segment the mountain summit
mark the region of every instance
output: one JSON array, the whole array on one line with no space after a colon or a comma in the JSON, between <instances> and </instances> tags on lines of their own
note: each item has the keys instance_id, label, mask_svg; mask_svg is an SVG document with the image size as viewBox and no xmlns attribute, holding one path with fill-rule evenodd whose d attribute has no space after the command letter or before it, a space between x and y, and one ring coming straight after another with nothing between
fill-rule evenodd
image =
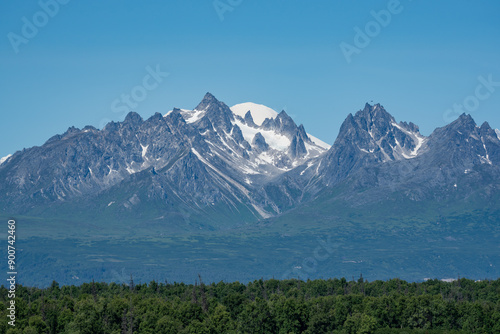
<instances>
[{"instance_id":1,"label":"mountain summit","mask_svg":"<svg viewBox=\"0 0 500 334\"><path fill-rule=\"evenodd\" d=\"M259 126L267 119L274 119L278 114L276 111L270 108L263 105L249 102L243 103L232 106L231 110L237 115L244 118L251 117L255 124Z\"/></svg>"},{"instance_id":2,"label":"mountain summit","mask_svg":"<svg viewBox=\"0 0 500 334\"><path fill-rule=\"evenodd\" d=\"M319 145L309 138L303 126L299 126L284 112L260 122L262 115L257 111L271 109L253 104L245 104L249 109L243 118L208 92L193 110L175 108L164 116L157 114L144 121L137 113L130 112L122 123L111 122L101 130L89 127L82 130L71 128L64 134L53 137L41 147L34 147L15 154L0 166L0 177L4 180L0 185L0 191L8 196L2 196L3 213L36 213L49 206L57 206L62 212L76 203L92 206L99 205L100 210L112 212L119 216L129 212L140 213L147 203L156 203L158 217L176 217L179 210L185 210L201 217L207 217L206 210L212 211L219 207L229 221L239 211L238 220L249 221L273 215L272 205L265 202L265 194L259 192L260 187L273 178L325 153L329 147L318 140ZM259 124L255 123L249 112L254 112Z\"/></svg>"},{"instance_id":3,"label":"mountain summit","mask_svg":"<svg viewBox=\"0 0 500 334\"><path fill-rule=\"evenodd\" d=\"M53 279L69 284L92 280L125 281L132 275L144 281L164 277L173 280L189 280L201 271L212 280L254 278L256 272L268 277L347 276L361 271L376 279L403 274L413 280L459 272L469 275L497 275L500 200L500 135L486 123L478 126L468 114L424 137L414 123L399 122L379 104L366 104L363 109L347 116L333 145L326 144L309 134L284 111L278 113L262 105L246 103L230 107L208 92L194 109L174 109L165 115L157 113L146 120L131 111L122 122L110 122L101 130L89 126L82 129L71 127L64 133L54 136L41 146L25 149L0 160L0 216L19 218L20 252L27 283L49 285ZM75 265L75 257L83 259Z\"/></svg>"},{"instance_id":4,"label":"mountain summit","mask_svg":"<svg viewBox=\"0 0 500 334\"><path fill-rule=\"evenodd\" d=\"M130 112L123 122L111 122L100 131L90 126L82 130L73 128L48 140L43 146L23 150L1 161L0 168L1 213L50 217L54 212L71 214L77 207L83 214L74 220L86 220L96 215L161 220L180 227L189 216L189 229L194 227L219 228L252 222L280 214L340 188L336 195L339 200L357 198L357 203L377 202L392 196L418 201L442 199L449 195L448 189L466 185L453 195L463 199L475 195L493 196L498 192L500 157L500 141L497 132L486 123L479 128L470 116L462 115L454 122L436 130L428 137L421 135L416 124L396 121L380 104L366 104L362 110L348 115L342 125L337 139L331 147L307 133L303 125L297 125L285 111L277 112L262 105L251 103L238 104L230 108L208 92L193 110L176 108L165 115L156 114L144 121L137 113ZM488 183L477 179L494 180Z\"/></svg>"}]
</instances>

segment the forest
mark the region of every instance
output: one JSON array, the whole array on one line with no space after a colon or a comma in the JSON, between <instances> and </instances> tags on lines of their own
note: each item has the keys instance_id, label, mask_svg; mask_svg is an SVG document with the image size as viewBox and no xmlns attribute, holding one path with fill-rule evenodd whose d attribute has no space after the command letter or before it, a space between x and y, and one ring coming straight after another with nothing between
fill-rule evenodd
<instances>
[{"instance_id":1,"label":"forest","mask_svg":"<svg viewBox=\"0 0 500 334\"><path fill-rule=\"evenodd\" d=\"M16 327L8 325L8 290L3 285L0 289L1 315L0 333L78 333L82 334L117 333L260 333L477 333L500 333L500 279L477 281L461 278L451 282L443 282L435 279L417 283L396 279L369 282L361 276L357 279L302 280L298 279L280 280L256 280L246 284L235 282L204 283L200 276L191 284L153 281L147 284L135 284L132 277L128 284L90 282L77 286L60 286L55 280L50 287L43 289L18 285L16 289Z\"/></svg>"}]
</instances>

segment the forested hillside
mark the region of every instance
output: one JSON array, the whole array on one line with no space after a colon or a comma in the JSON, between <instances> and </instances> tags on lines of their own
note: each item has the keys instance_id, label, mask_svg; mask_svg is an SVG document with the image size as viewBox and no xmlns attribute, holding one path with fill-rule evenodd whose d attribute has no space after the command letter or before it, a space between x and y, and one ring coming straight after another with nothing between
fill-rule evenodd
<instances>
[{"instance_id":1,"label":"forested hillside","mask_svg":"<svg viewBox=\"0 0 500 334\"><path fill-rule=\"evenodd\" d=\"M222 282L205 285L200 276L193 285L165 282L161 283L135 284L131 278L130 284L86 283L80 286L59 286L55 281L50 288L42 289L18 286L16 293L17 318L15 329L7 324L7 289L0 287L1 317L0 333L194 333L409 333L500 333L500 279L476 282L463 278L450 283L434 280L418 283L410 283L397 279L368 282L361 277L356 281L343 279L304 281L295 279L287 280L257 280L247 284Z\"/></svg>"}]
</instances>

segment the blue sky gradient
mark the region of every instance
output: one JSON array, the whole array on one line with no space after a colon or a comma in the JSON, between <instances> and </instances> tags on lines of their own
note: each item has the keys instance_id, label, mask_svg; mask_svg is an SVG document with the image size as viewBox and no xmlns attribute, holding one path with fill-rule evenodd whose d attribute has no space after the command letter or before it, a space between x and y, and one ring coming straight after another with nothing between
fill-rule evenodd
<instances>
[{"instance_id":1,"label":"blue sky gradient","mask_svg":"<svg viewBox=\"0 0 500 334\"><path fill-rule=\"evenodd\" d=\"M42 144L53 135L64 132L68 127L101 126L108 120L123 120L125 114L112 108L113 102L134 90L139 93L148 67L170 73L131 109L148 118L156 112L165 113L174 107L194 108L208 91L229 105L250 101L266 105L278 111L284 109L310 133L332 144L345 117L363 107L366 102L381 103L397 120L414 121L426 136L435 128L443 126L459 116L452 110L454 104L465 104L478 125L487 120L493 128L500 128L500 26L498 1L398 1L358 1L354 2L325 0L311 2L288 0L265 1L235 0L203 0L139 1L123 0L95 1L59 0L57 11L53 0L4 2L0 5L0 112L0 157L24 148ZM355 45L356 27L366 33L366 25L377 30L368 30L369 45ZM389 11L398 8L383 25L377 22L371 12ZM359 50L347 60L340 47L343 42ZM26 34L26 20L31 24L38 22L37 33ZM51 15L41 13L45 4L50 5ZM482 84L486 79L495 82L487 87ZM214 3L226 9L223 13L215 8Z\"/></svg>"}]
</instances>

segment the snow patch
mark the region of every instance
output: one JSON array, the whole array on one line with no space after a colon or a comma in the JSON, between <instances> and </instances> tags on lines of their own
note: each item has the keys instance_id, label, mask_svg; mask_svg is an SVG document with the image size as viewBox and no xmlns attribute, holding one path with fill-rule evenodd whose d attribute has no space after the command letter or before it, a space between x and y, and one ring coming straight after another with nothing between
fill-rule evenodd
<instances>
[{"instance_id":1,"label":"snow patch","mask_svg":"<svg viewBox=\"0 0 500 334\"><path fill-rule=\"evenodd\" d=\"M417 144L415 148L411 153L412 156L414 157L418 155L418 152L419 150L422 146L425 140L425 138L421 136L415 135L416 139L418 140Z\"/></svg>"},{"instance_id":2,"label":"snow patch","mask_svg":"<svg viewBox=\"0 0 500 334\"><path fill-rule=\"evenodd\" d=\"M241 130L244 138L248 143L252 143L253 139L258 132L263 136L269 146L274 149L283 152L287 150L291 143L290 139L271 130L266 130L254 128L242 123L237 119L235 122Z\"/></svg>"},{"instance_id":3,"label":"snow patch","mask_svg":"<svg viewBox=\"0 0 500 334\"><path fill-rule=\"evenodd\" d=\"M307 167L299 174L302 175L303 175L307 169L308 169L315 163L311 162L308 162Z\"/></svg>"},{"instance_id":4,"label":"snow patch","mask_svg":"<svg viewBox=\"0 0 500 334\"><path fill-rule=\"evenodd\" d=\"M264 105L249 102L238 104L230 108L234 114L244 118L246 113L250 111L255 124L259 126L268 118L276 118L278 114L275 110ZM236 122L242 131L244 137L247 142L251 143L253 138L257 132L261 132L270 147L282 151L290 146L290 141L285 137L277 134L272 131L264 131L253 128L239 122ZM307 133L307 135L315 145L326 150L327 150L332 146L311 135ZM245 131L242 127L246 127Z\"/></svg>"},{"instance_id":5,"label":"snow patch","mask_svg":"<svg viewBox=\"0 0 500 334\"><path fill-rule=\"evenodd\" d=\"M365 153L372 153L367 150L363 148L360 148L358 145L359 150Z\"/></svg>"},{"instance_id":6,"label":"snow patch","mask_svg":"<svg viewBox=\"0 0 500 334\"><path fill-rule=\"evenodd\" d=\"M206 110L194 110L180 109L180 113L181 115L184 119L186 123L193 123L199 120L200 119L206 114ZM164 116L165 117L169 115L169 114L173 112L173 110L169 110Z\"/></svg>"},{"instance_id":7,"label":"snow patch","mask_svg":"<svg viewBox=\"0 0 500 334\"><path fill-rule=\"evenodd\" d=\"M11 154L8 155L4 157L0 158L0 165L1 165L6 161L13 155Z\"/></svg>"},{"instance_id":8,"label":"snow patch","mask_svg":"<svg viewBox=\"0 0 500 334\"><path fill-rule=\"evenodd\" d=\"M144 147L141 143L140 145L142 149L142 158L144 159L147 153L147 152L149 145L145 146Z\"/></svg>"},{"instance_id":9,"label":"snow patch","mask_svg":"<svg viewBox=\"0 0 500 334\"><path fill-rule=\"evenodd\" d=\"M244 118L246 113L250 111L255 124L260 126L266 118L270 118L274 119L278 114L276 111L264 105L254 103L250 102L238 104L230 108L233 113Z\"/></svg>"},{"instance_id":10,"label":"snow patch","mask_svg":"<svg viewBox=\"0 0 500 334\"><path fill-rule=\"evenodd\" d=\"M416 145L414 149L410 152L406 153L401 145L396 140L398 147L400 147L401 148L403 157L407 159L411 159L416 157L417 155L418 157L418 152L423 145L425 141L425 137L416 132L412 132L402 127L398 124L392 121L391 125L397 128L406 134L411 137L414 142L416 141Z\"/></svg>"},{"instance_id":11,"label":"snow patch","mask_svg":"<svg viewBox=\"0 0 500 334\"><path fill-rule=\"evenodd\" d=\"M482 157L485 161L487 163L491 165L492 165L492 163L489 157L489 156L486 146L484 142L484 140L481 136L481 142L482 140L483 147L485 151L485 157Z\"/></svg>"},{"instance_id":12,"label":"snow patch","mask_svg":"<svg viewBox=\"0 0 500 334\"><path fill-rule=\"evenodd\" d=\"M259 172L255 170L250 168L247 166L242 166L244 167L240 168L243 173L246 174L251 174L253 175L260 174Z\"/></svg>"},{"instance_id":13,"label":"snow patch","mask_svg":"<svg viewBox=\"0 0 500 334\"><path fill-rule=\"evenodd\" d=\"M181 109L181 114L184 119L186 122L187 123L193 123L199 120L206 114L206 110L199 111L197 110L187 110Z\"/></svg>"},{"instance_id":14,"label":"snow patch","mask_svg":"<svg viewBox=\"0 0 500 334\"><path fill-rule=\"evenodd\" d=\"M307 134L307 135L311 140L313 143L320 147L326 149L324 150L329 150L331 146L331 145L328 144L313 136L308 133Z\"/></svg>"},{"instance_id":15,"label":"snow patch","mask_svg":"<svg viewBox=\"0 0 500 334\"><path fill-rule=\"evenodd\" d=\"M496 134L499 140L500 140L500 130L499 129L495 129Z\"/></svg>"},{"instance_id":16,"label":"snow patch","mask_svg":"<svg viewBox=\"0 0 500 334\"><path fill-rule=\"evenodd\" d=\"M173 110L168 111L165 115L164 113L163 117L169 116L168 115L173 112ZM192 110L184 109L179 109L181 112L182 115L182 112L188 112Z\"/></svg>"},{"instance_id":17,"label":"snow patch","mask_svg":"<svg viewBox=\"0 0 500 334\"><path fill-rule=\"evenodd\" d=\"M264 162L264 164L273 164L273 157L268 154L267 152L262 152L258 157L258 161Z\"/></svg>"},{"instance_id":18,"label":"snow patch","mask_svg":"<svg viewBox=\"0 0 500 334\"><path fill-rule=\"evenodd\" d=\"M107 166L109 170L108 175L109 177L112 173L116 173L118 174L120 173L116 170L113 170L111 166L107 165Z\"/></svg>"}]
</instances>

